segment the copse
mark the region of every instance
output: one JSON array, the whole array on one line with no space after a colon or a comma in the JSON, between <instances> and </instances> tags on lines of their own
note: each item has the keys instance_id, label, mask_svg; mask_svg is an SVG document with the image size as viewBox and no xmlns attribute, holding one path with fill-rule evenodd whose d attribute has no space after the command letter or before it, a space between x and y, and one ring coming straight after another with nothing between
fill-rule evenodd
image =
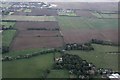
<instances>
[{"instance_id":1,"label":"copse","mask_svg":"<svg viewBox=\"0 0 120 80\"><path fill-rule=\"evenodd\" d=\"M91 43L86 43L82 44L76 43L67 43L69 44L65 44L64 48L66 49L64 50L80 50L89 51L94 50L93 45L92 47Z\"/></svg>"}]
</instances>

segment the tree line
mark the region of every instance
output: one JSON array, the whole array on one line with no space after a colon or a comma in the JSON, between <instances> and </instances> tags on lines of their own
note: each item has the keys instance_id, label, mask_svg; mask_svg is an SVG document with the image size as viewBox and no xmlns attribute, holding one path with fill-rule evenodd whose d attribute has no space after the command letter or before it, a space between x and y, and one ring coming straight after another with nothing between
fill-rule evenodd
<instances>
[{"instance_id":1,"label":"tree line","mask_svg":"<svg viewBox=\"0 0 120 80\"><path fill-rule=\"evenodd\" d=\"M27 30L39 30L52 31L59 31L59 28L51 28L53 29L47 28L27 28Z\"/></svg>"},{"instance_id":2,"label":"tree line","mask_svg":"<svg viewBox=\"0 0 120 80\"><path fill-rule=\"evenodd\" d=\"M82 44L78 43L67 43L69 44L65 44L64 48L66 49L64 50L80 50L89 51L94 50L93 45L92 47L91 43L86 43Z\"/></svg>"}]
</instances>

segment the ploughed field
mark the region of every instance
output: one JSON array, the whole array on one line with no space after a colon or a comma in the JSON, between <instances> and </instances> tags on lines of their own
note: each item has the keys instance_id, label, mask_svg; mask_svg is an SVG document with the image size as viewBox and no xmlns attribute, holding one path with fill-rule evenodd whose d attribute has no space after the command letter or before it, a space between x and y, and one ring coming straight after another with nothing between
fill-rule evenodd
<instances>
[{"instance_id":1,"label":"ploughed field","mask_svg":"<svg viewBox=\"0 0 120 80\"><path fill-rule=\"evenodd\" d=\"M15 38L12 44L11 45L11 50L20 50L24 49L39 48L51 48L62 47L63 43L62 37L58 30L53 30L55 29L59 29L58 23L54 21L49 21L47 22L16 22L16 25L15 26L17 30L17 33ZM35 30L37 29L48 29L46 30ZM30 29L35 29L33 30L28 30Z\"/></svg>"}]
</instances>

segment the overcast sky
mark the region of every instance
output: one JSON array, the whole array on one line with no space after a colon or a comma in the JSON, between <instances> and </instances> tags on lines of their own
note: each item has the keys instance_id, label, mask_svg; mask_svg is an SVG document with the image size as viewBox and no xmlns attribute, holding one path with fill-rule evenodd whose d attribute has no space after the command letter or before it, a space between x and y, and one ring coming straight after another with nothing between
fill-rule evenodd
<instances>
[{"instance_id":1,"label":"overcast sky","mask_svg":"<svg viewBox=\"0 0 120 80\"><path fill-rule=\"evenodd\" d=\"M22 1L23 2L29 1L30 3L30 1L43 2L119 2L120 0L0 0L1 1L11 1L9 2L13 1L17 2L21 1L20 2Z\"/></svg>"}]
</instances>

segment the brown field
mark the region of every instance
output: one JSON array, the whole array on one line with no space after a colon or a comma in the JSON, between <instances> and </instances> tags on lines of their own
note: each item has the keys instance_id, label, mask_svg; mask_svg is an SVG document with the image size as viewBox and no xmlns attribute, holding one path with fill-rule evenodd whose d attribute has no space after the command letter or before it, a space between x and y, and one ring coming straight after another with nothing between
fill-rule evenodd
<instances>
[{"instance_id":1,"label":"brown field","mask_svg":"<svg viewBox=\"0 0 120 80\"><path fill-rule=\"evenodd\" d=\"M16 37L16 38L13 43L12 46L11 50L22 50L26 49L39 48L52 48L61 47L62 45L62 38L60 37L35 37L29 36L31 37Z\"/></svg>"},{"instance_id":2,"label":"brown field","mask_svg":"<svg viewBox=\"0 0 120 80\"><path fill-rule=\"evenodd\" d=\"M39 30L27 30L27 28L34 28L32 27L37 28L41 28L45 27L48 28L52 28L50 29L58 27L59 29L58 23L56 22L52 22L52 21L50 22L17 22L15 26L17 27L15 28L19 31L17 31L17 35L13 42L11 46L11 50L21 50L25 49L38 48L50 48L61 47L63 45L63 41L61 36L59 32L60 31L45 31L41 30L43 31Z\"/></svg>"},{"instance_id":3,"label":"brown field","mask_svg":"<svg viewBox=\"0 0 120 80\"><path fill-rule=\"evenodd\" d=\"M27 13L21 11L17 12L17 11L12 14L13 15L24 15L24 17Z\"/></svg>"},{"instance_id":4,"label":"brown field","mask_svg":"<svg viewBox=\"0 0 120 80\"><path fill-rule=\"evenodd\" d=\"M27 15L40 16L44 16L42 15L51 16L57 16L58 15L56 10L50 9L32 9L32 12L29 14Z\"/></svg>"},{"instance_id":5,"label":"brown field","mask_svg":"<svg viewBox=\"0 0 120 80\"><path fill-rule=\"evenodd\" d=\"M16 24L16 28L19 30L27 30L27 28L35 28L33 27L38 28L51 28L49 29L55 28L59 28L58 23L59 22L53 21L46 21L44 22L17 22Z\"/></svg>"},{"instance_id":6,"label":"brown field","mask_svg":"<svg viewBox=\"0 0 120 80\"><path fill-rule=\"evenodd\" d=\"M50 16L57 16L58 15L56 10L50 9L44 9L46 8L40 9L38 9L34 8L36 9L31 9L31 12L22 12L24 11L14 12L13 16L14 15L21 15L34 16L45 16L43 15Z\"/></svg>"},{"instance_id":7,"label":"brown field","mask_svg":"<svg viewBox=\"0 0 120 80\"><path fill-rule=\"evenodd\" d=\"M64 34L64 39L65 43L84 43L90 41L92 39L96 39L108 41L111 41L115 43L118 43L118 30L116 29L108 29L104 30L90 29L75 29L77 30L73 29L68 29L70 30L62 30L63 36Z\"/></svg>"}]
</instances>

